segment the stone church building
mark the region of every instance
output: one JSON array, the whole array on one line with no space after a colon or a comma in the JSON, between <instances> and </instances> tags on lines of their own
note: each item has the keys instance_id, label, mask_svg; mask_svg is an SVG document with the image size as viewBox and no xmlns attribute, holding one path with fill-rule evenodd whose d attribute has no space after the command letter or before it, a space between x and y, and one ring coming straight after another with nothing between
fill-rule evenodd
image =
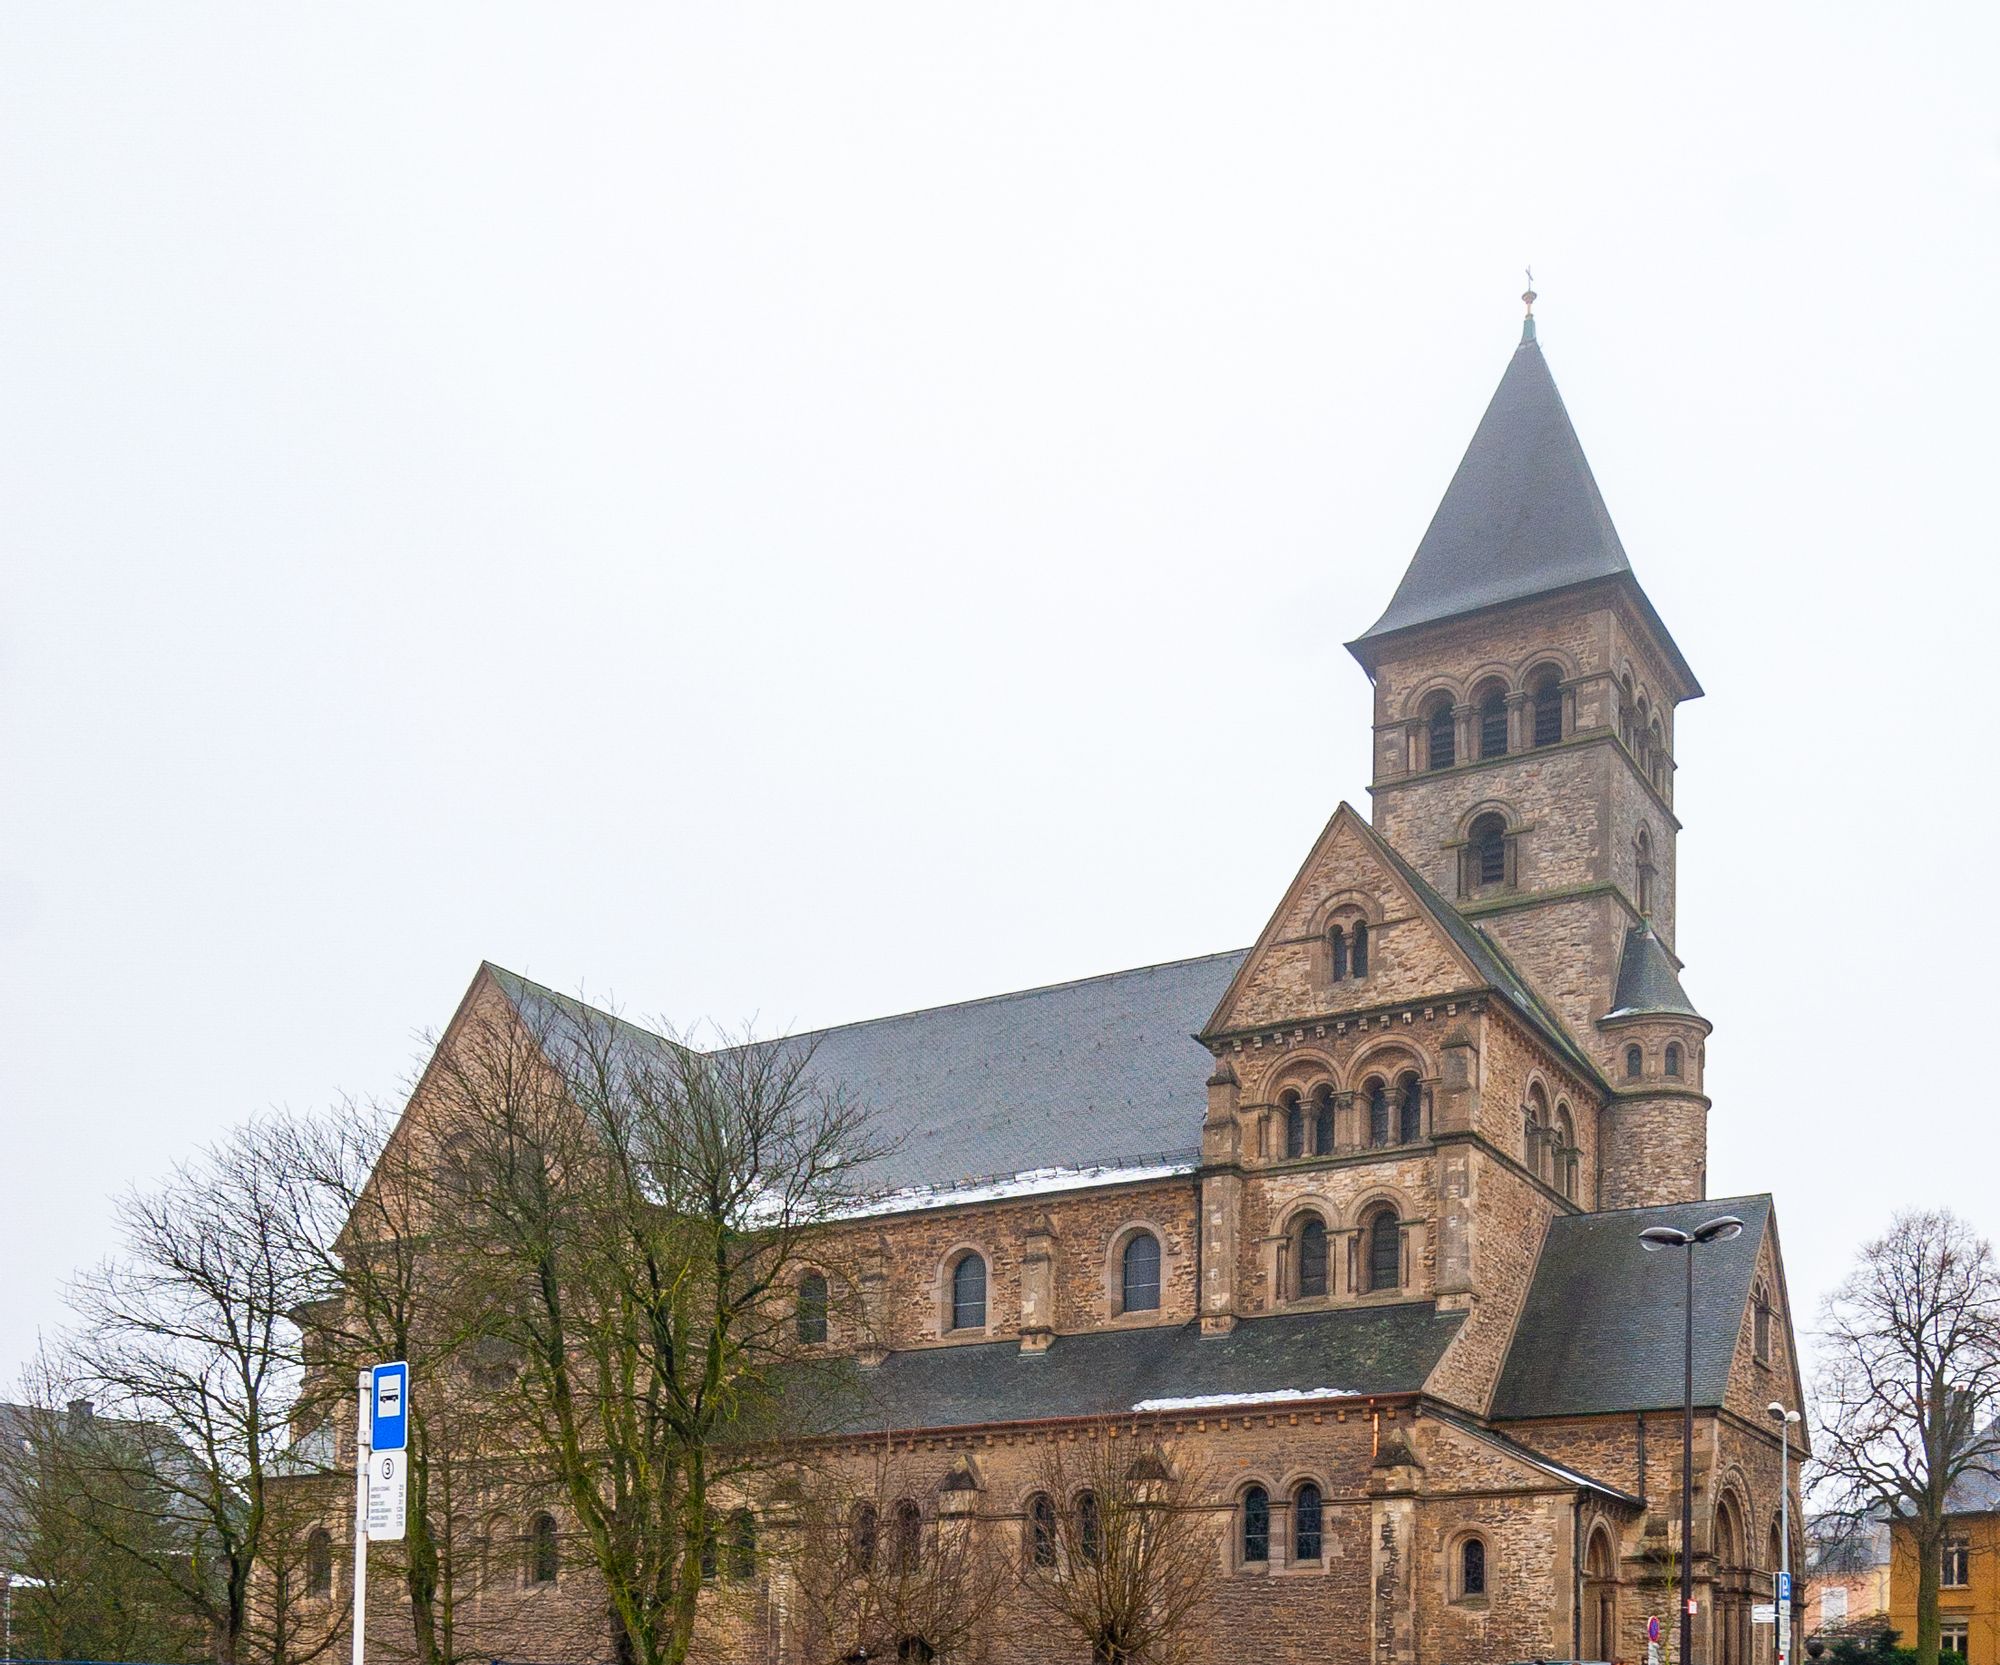
<instances>
[{"instance_id":1,"label":"stone church building","mask_svg":"<svg viewBox=\"0 0 2000 1665\"><path fill-rule=\"evenodd\" d=\"M868 1175L873 1202L840 1229L863 1272L859 1308L820 1320L828 1353L854 1358L865 1392L845 1434L896 1446L929 1488L969 1490L978 1528L1031 1555L1037 1445L1106 1418L1203 1458L1222 1572L1204 1628L1206 1657L1420 1664L1548 1658L1644 1661L1650 1615L1673 1637L1682 1451L1682 1255L1644 1250L1642 1229L1738 1215L1746 1231L1696 1251L1694 1498L1696 1665L1749 1665L1773 1646L1749 1608L1772 1599L1779 1533L1779 1449L1765 1405L1801 1400L1775 1213L1769 1196L1707 1198L1708 1026L1684 990L1677 951L1676 712L1701 686L1630 565L1539 346L1532 317L1387 609L1348 645L1373 682L1371 810L1339 804L1248 948L836 1028L815 1036L815 1065L874 1111L896 1146ZM517 1529L534 1552L491 1570L458 1621L475 1652L540 1660L604 1655L555 1651L558 1618L602 1631L582 1561ZM988 1637L992 1659L1082 1660L1085 1654L1024 1613L1000 1611ZM510 973L482 967L473 996L528 1005L555 997ZM780 1619L731 1652L782 1658Z\"/></svg>"}]
</instances>

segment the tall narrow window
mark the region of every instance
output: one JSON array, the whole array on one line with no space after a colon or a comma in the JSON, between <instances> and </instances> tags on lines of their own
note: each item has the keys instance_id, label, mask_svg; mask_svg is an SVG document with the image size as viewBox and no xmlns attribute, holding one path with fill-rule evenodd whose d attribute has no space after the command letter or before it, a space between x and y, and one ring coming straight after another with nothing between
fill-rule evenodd
<instances>
[{"instance_id":1,"label":"tall narrow window","mask_svg":"<svg viewBox=\"0 0 2000 1665\"><path fill-rule=\"evenodd\" d=\"M915 1501L906 1499L897 1505L895 1520L895 1569L900 1572L913 1572L918 1564L921 1549L922 1519L921 1510Z\"/></svg>"},{"instance_id":2,"label":"tall narrow window","mask_svg":"<svg viewBox=\"0 0 2000 1665\"><path fill-rule=\"evenodd\" d=\"M826 1278L818 1272L808 1272L799 1280L796 1310L797 1335L800 1342L808 1344L825 1343L828 1335L828 1286Z\"/></svg>"},{"instance_id":3,"label":"tall narrow window","mask_svg":"<svg viewBox=\"0 0 2000 1665\"><path fill-rule=\"evenodd\" d=\"M1344 981L1349 976L1349 947L1347 935L1343 926L1336 924L1330 930L1331 974L1334 981Z\"/></svg>"},{"instance_id":4,"label":"tall narrow window","mask_svg":"<svg viewBox=\"0 0 2000 1665\"><path fill-rule=\"evenodd\" d=\"M1541 1100L1539 1088L1531 1088L1528 1100L1523 1109L1523 1165L1539 1174L1542 1148L1545 1138L1545 1106Z\"/></svg>"},{"instance_id":5,"label":"tall narrow window","mask_svg":"<svg viewBox=\"0 0 2000 1665\"><path fill-rule=\"evenodd\" d=\"M1387 1085L1379 1078L1372 1078L1367 1085L1369 1128L1369 1144L1373 1147L1387 1146L1391 1139L1390 1097Z\"/></svg>"},{"instance_id":6,"label":"tall narrow window","mask_svg":"<svg viewBox=\"0 0 2000 1665\"><path fill-rule=\"evenodd\" d=\"M1294 1495L1292 1560L1296 1563L1319 1562L1323 1553L1323 1503L1321 1489L1311 1481L1299 1485Z\"/></svg>"},{"instance_id":7,"label":"tall narrow window","mask_svg":"<svg viewBox=\"0 0 2000 1665\"><path fill-rule=\"evenodd\" d=\"M1384 1208L1373 1217L1368 1234L1368 1285L1371 1292L1395 1289L1401 1286L1401 1232L1399 1219L1392 1210Z\"/></svg>"},{"instance_id":8,"label":"tall narrow window","mask_svg":"<svg viewBox=\"0 0 2000 1665\"><path fill-rule=\"evenodd\" d=\"M852 1516L850 1532L850 1558L856 1570L866 1572L874 1567L879 1531L879 1514L872 1504L864 1502L857 1505Z\"/></svg>"},{"instance_id":9,"label":"tall narrow window","mask_svg":"<svg viewBox=\"0 0 2000 1665\"><path fill-rule=\"evenodd\" d=\"M324 1529L315 1527L307 1536L305 1556L305 1595L311 1598L329 1597L332 1592L332 1550L330 1534Z\"/></svg>"},{"instance_id":10,"label":"tall narrow window","mask_svg":"<svg viewBox=\"0 0 2000 1665\"><path fill-rule=\"evenodd\" d=\"M1753 1293L1753 1355L1760 1362L1770 1361L1773 1323L1773 1308L1768 1287L1759 1283Z\"/></svg>"},{"instance_id":11,"label":"tall narrow window","mask_svg":"<svg viewBox=\"0 0 2000 1665\"><path fill-rule=\"evenodd\" d=\"M1414 1143L1422 1137L1423 1107L1423 1093L1421 1080L1415 1071L1403 1073L1397 1084L1398 1143Z\"/></svg>"},{"instance_id":12,"label":"tall narrow window","mask_svg":"<svg viewBox=\"0 0 2000 1665\"><path fill-rule=\"evenodd\" d=\"M736 1581L748 1580L755 1575L756 1539L754 1518L748 1509L739 1509L732 1515L728 1557L728 1575Z\"/></svg>"},{"instance_id":13,"label":"tall narrow window","mask_svg":"<svg viewBox=\"0 0 2000 1665\"><path fill-rule=\"evenodd\" d=\"M1161 1249L1158 1239L1149 1233L1140 1232L1128 1242L1123 1252L1121 1273L1122 1289L1122 1310L1127 1312L1158 1311L1161 1298Z\"/></svg>"},{"instance_id":14,"label":"tall narrow window","mask_svg":"<svg viewBox=\"0 0 2000 1665\"><path fill-rule=\"evenodd\" d=\"M1461 1597L1484 1597L1487 1591L1486 1546L1481 1538L1469 1537L1461 1543L1459 1558L1459 1593Z\"/></svg>"},{"instance_id":15,"label":"tall narrow window","mask_svg":"<svg viewBox=\"0 0 2000 1665\"><path fill-rule=\"evenodd\" d=\"M556 1582L559 1568L556 1522L551 1514L544 1512L534 1516L530 1526L528 1550L527 1582L531 1585L548 1585Z\"/></svg>"},{"instance_id":16,"label":"tall narrow window","mask_svg":"<svg viewBox=\"0 0 2000 1665\"><path fill-rule=\"evenodd\" d=\"M1667 1077L1678 1078L1683 1074L1683 1050L1679 1042L1669 1042L1665 1048L1664 1059L1664 1070Z\"/></svg>"},{"instance_id":17,"label":"tall narrow window","mask_svg":"<svg viewBox=\"0 0 2000 1665\"><path fill-rule=\"evenodd\" d=\"M1650 835L1645 828L1641 828L1636 839L1636 875L1639 910L1642 916L1650 916L1654 906L1655 870L1652 855Z\"/></svg>"},{"instance_id":18,"label":"tall narrow window","mask_svg":"<svg viewBox=\"0 0 2000 1665\"><path fill-rule=\"evenodd\" d=\"M1314 1148L1318 1155L1332 1155L1335 1144L1335 1106L1333 1089L1323 1083L1314 1093Z\"/></svg>"},{"instance_id":19,"label":"tall narrow window","mask_svg":"<svg viewBox=\"0 0 2000 1665\"><path fill-rule=\"evenodd\" d=\"M1625 1075L1627 1079L1639 1079L1643 1072L1643 1053L1640 1045L1634 1044L1626 1047L1624 1057Z\"/></svg>"},{"instance_id":20,"label":"tall narrow window","mask_svg":"<svg viewBox=\"0 0 2000 1665\"><path fill-rule=\"evenodd\" d=\"M1297 1092L1287 1092L1281 1100L1285 1114L1285 1149L1287 1157L1297 1159L1305 1154L1305 1116Z\"/></svg>"},{"instance_id":21,"label":"tall narrow window","mask_svg":"<svg viewBox=\"0 0 2000 1665\"><path fill-rule=\"evenodd\" d=\"M1100 1559L1102 1552L1102 1535L1100 1506L1094 1492L1086 1490L1078 1494L1076 1502L1078 1551L1084 1560L1094 1564Z\"/></svg>"},{"instance_id":22,"label":"tall narrow window","mask_svg":"<svg viewBox=\"0 0 2000 1665\"><path fill-rule=\"evenodd\" d=\"M1562 740L1562 691L1559 673L1551 669L1539 674L1532 689L1532 744L1538 748L1556 744Z\"/></svg>"},{"instance_id":23,"label":"tall narrow window","mask_svg":"<svg viewBox=\"0 0 2000 1665\"><path fill-rule=\"evenodd\" d=\"M1504 819L1496 812L1479 816L1469 829L1468 848L1470 874L1474 887L1502 884L1506 878L1506 827Z\"/></svg>"},{"instance_id":24,"label":"tall narrow window","mask_svg":"<svg viewBox=\"0 0 2000 1665\"><path fill-rule=\"evenodd\" d=\"M1969 1582L1969 1541L1961 1536L1945 1539L1942 1550L1941 1582L1944 1587L1959 1588L1967 1586Z\"/></svg>"},{"instance_id":25,"label":"tall narrow window","mask_svg":"<svg viewBox=\"0 0 2000 1665\"><path fill-rule=\"evenodd\" d=\"M1440 770L1452 767L1456 763L1455 720L1452 705L1447 698L1435 704L1426 721L1427 759L1430 770Z\"/></svg>"},{"instance_id":26,"label":"tall narrow window","mask_svg":"<svg viewBox=\"0 0 2000 1665\"><path fill-rule=\"evenodd\" d=\"M1301 1226L1298 1237L1297 1294L1301 1297L1322 1297L1328 1293L1328 1238L1324 1222L1316 1215L1307 1218Z\"/></svg>"},{"instance_id":27,"label":"tall narrow window","mask_svg":"<svg viewBox=\"0 0 2000 1665\"><path fill-rule=\"evenodd\" d=\"M1366 920L1358 920L1353 927L1351 962L1352 975L1357 979L1367 977L1369 969L1370 935Z\"/></svg>"},{"instance_id":28,"label":"tall narrow window","mask_svg":"<svg viewBox=\"0 0 2000 1665\"><path fill-rule=\"evenodd\" d=\"M1242 1502L1241 1541L1242 1560L1249 1564L1261 1564L1269 1561L1270 1527L1269 1495L1262 1486L1253 1486L1244 1493Z\"/></svg>"},{"instance_id":29,"label":"tall narrow window","mask_svg":"<svg viewBox=\"0 0 2000 1665\"><path fill-rule=\"evenodd\" d=\"M1479 705L1480 757L1485 758L1498 758L1508 753L1508 716L1506 695L1502 689L1494 688L1483 697Z\"/></svg>"},{"instance_id":30,"label":"tall narrow window","mask_svg":"<svg viewBox=\"0 0 2000 1665\"><path fill-rule=\"evenodd\" d=\"M980 1329L986 1326L987 1293L986 1263L978 1253L968 1253L954 1265L951 1279L952 1325L953 1330Z\"/></svg>"},{"instance_id":31,"label":"tall narrow window","mask_svg":"<svg viewBox=\"0 0 2000 1665\"><path fill-rule=\"evenodd\" d=\"M1037 1493L1029 1503L1029 1552L1032 1565L1039 1568L1053 1568L1057 1563L1057 1517L1053 1501L1046 1493Z\"/></svg>"},{"instance_id":32,"label":"tall narrow window","mask_svg":"<svg viewBox=\"0 0 2000 1665\"><path fill-rule=\"evenodd\" d=\"M1556 1185L1566 1198L1575 1200L1577 1192L1577 1150L1573 1123L1568 1110L1559 1107L1554 1126L1554 1176Z\"/></svg>"}]
</instances>

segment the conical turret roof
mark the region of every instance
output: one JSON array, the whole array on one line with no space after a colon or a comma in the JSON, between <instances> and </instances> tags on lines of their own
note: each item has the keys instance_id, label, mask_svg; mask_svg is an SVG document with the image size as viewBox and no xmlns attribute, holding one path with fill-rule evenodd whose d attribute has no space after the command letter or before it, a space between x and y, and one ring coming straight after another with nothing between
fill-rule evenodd
<instances>
[{"instance_id":1,"label":"conical turret roof","mask_svg":"<svg viewBox=\"0 0 2000 1665\"><path fill-rule=\"evenodd\" d=\"M1682 987L1674 961L1649 923L1629 926L1623 947L1612 1006L1606 1017L1648 1014L1699 1016Z\"/></svg>"}]
</instances>

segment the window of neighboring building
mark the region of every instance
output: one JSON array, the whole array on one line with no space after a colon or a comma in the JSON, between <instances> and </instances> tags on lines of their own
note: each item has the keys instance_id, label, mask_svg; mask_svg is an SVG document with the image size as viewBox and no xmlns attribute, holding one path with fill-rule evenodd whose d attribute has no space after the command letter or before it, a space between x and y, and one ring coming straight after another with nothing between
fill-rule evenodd
<instances>
[{"instance_id":1,"label":"window of neighboring building","mask_svg":"<svg viewBox=\"0 0 2000 1665\"><path fill-rule=\"evenodd\" d=\"M1124 1247L1121 1271L1122 1308L1125 1312L1158 1311L1161 1299L1161 1247L1158 1239L1148 1232L1139 1232Z\"/></svg>"},{"instance_id":2,"label":"window of neighboring building","mask_svg":"<svg viewBox=\"0 0 2000 1665\"><path fill-rule=\"evenodd\" d=\"M895 1569L900 1572L911 1572L917 1568L921 1549L922 1517L920 1506L913 1500L905 1499L897 1505L895 1517Z\"/></svg>"},{"instance_id":3,"label":"window of neighboring building","mask_svg":"<svg viewBox=\"0 0 2000 1665\"><path fill-rule=\"evenodd\" d=\"M1335 1100L1331 1086L1323 1084L1315 1090L1313 1124L1315 1152L1321 1155L1332 1155L1335 1145Z\"/></svg>"},{"instance_id":4,"label":"window of neighboring building","mask_svg":"<svg viewBox=\"0 0 2000 1665\"><path fill-rule=\"evenodd\" d=\"M1537 748L1557 744L1562 740L1563 704L1560 671L1551 666L1535 673L1531 683L1532 721L1532 745Z\"/></svg>"},{"instance_id":5,"label":"window of neighboring building","mask_svg":"<svg viewBox=\"0 0 2000 1665\"><path fill-rule=\"evenodd\" d=\"M1679 1042L1671 1042L1666 1045L1664 1056L1664 1073L1671 1078L1679 1078L1683 1072L1683 1050Z\"/></svg>"},{"instance_id":6,"label":"window of neighboring building","mask_svg":"<svg viewBox=\"0 0 2000 1665\"><path fill-rule=\"evenodd\" d=\"M1263 1487L1253 1485L1242 1496L1240 1538L1242 1561L1247 1564L1263 1564L1269 1561L1270 1531L1269 1495Z\"/></svg>"},{"instance_id":7,"label":"window of neighboring building","mask_svg":"<svg viewBox=\"0 0 2000 1665\"><path fill-rule=\"evenodd\" d=\"M1029 1523L1029 1552L1032 1565L1039 1568L1053 1568L1057 1563L1057 1520L1054 1502L1046 1493L1037 1493L1030 1501L1028 1513Z\"/></svg>"},{"instance_id":8,"label":"window of neighboring building","mask_svg":"<svg viewBox=\"0 0 2000 1665\"><path fill-rule=\"evenodd\" d=\"M1820 1587L1820 1624L1825 1625L1845 1621L1848 1616L1848 1603L1849 1593L1845 1585L1830 1584Z\"/></svg>"},{"instance_id":9,"label":"window of neighboring building","mask_svg":"<svg viewBox=\"0 0 2000 1665\"><path fill-rule=\"evenodd\" d=\"M330 1535L325 1529L316 1527L308 1534L305 1553L305 1595L310 1598L330 1597L332 1590L332 1547Z\"/></svg>"},{"instance_id":10,"label":"window of neighboring building","mask_svg":"<svg viewBox=\"0 0 2000 1665\"><path fill-rule=\"evenodd\" d=\"M1951 1653L1963 1658L1967 1656L1969 1626L1966 1622L1944 1623L1940 1629L1940 1653Z\"/></svg>"},{"instance_id":11,"label":"window of neighboring building","mask_svg":"<svg viewBox=\"0 0 2000 1665\"><path fill-rule=\"evenodd\" d=\"M1304 1220L1298 1232L1296 1290L1299 1297L1321 1297L1328 1293L1328 1237L1325 1223L1316 1215L1310 1215Z\"/></svg>"},{"instance_id":12,"label":"window of neighboring building","mask_svg":"<svg viewBox=\"0 0 2000 1665\"><path fill-rule=\"evenodd\" d=\"M1321 1490L1315 1483L1308 1481L1300 1485L1294 1493L1293 1508L1293 1537L1292 1560L1297 1563L1317 1562L1323 1557L1323 1500Z\"/></svg>"},{"instance_id":13,"label":"window of neighboring building","mask_svg":"<svg viewBox=\"0 0 2000 1665\"><path fill-rule=\"evenodd\" d=\"M1487 1593L1487 1550L1483 1539L1475 1535L1461 1540L1456 1558L1456 1595L1460 1598L1484 1598Z\"/></svg>"},{"instance_id":14,"label":"window of neighboring building","mask_svg":"<svg viewBox=\"0 0 2000 1665\"><path fill-rule=\"evenodd\" d=\"M1367 1253L1368 1287L1371 1292L1395 1289L1401 1287L1401 1233L1399 1219L1392 1209L1384 1208L1374 1214L1367 1230Z\"/></svg>"},{"instance_id":15,"label":"window of neighboring building","mask_svg":"<svg viewBox=\"0 0 2000 1665\"><path fill-rule=\"evenodd\" d=\"M796 1326L799 1342L807 1344L825 1343L828 1336L828 1314L829 1296L827 1279L819 1272L808 1272L799 1280L796 1310Z\"/></svg>"},{"instance_id":16,"label":"window of neighboring building","mask_svg":"<svg viewBox=\"0 0 2000 1665\"><path fill-rule=\"evenodd\" d=\"M1504 689L1496 687L1487 691L1478 706L1480 753L1481 758L1494 758L1506 755L1508 751L1508 716L1506 695Z\"/></svg>"},{"instance_id":17,"label":"window of neighboring building","mask_svg":"<svg viewBox=\"0 0 2000 1665\"><path fill-rule=\"evenodd\" d=\"M1624 1057L1626 1079L1638 1079L1643 1073L1643 1053L1640 1045L1634 1044L1626 1047Z\"/></svg>"},{"instance_id":18,"label":"window of neighboring building","mask_svg":"<svg viewBox=\"0 0 2000 1665\"><path fill-rule=\"evenodd\" d=\"M1423 1095L1421 1079L1413 1070L1400 1075L1397 1085L1398 1142L1407 1144L1422 1139Z\"/></svg>"},{"instance_id":19,"label":"window of neighboring building","mask_svg":"<svg viewBox=\"0 0 2000 1665\"><path fill-rule=\"evenodd\" d=\"M1945 1588L1960 1588L1969 1584L1969 1542L1964 1537L1947 1538L1942 1547L1941 1583Z\"/></svg>"},{"instance_id":20,"label":"window of neighboring building","mask_svg":"<svg viewBox=\"0 0 2000 1665\"><path fill-rule=\"evenodd\" d=\"M542 1512L534 1517L529 1530L527 1581L530 1585L548 1585L557 1582L559 1566L556 1521L550 1513Z\"/></svg>"},{"instance_id":21,"label":"window of neighboring building","mask_svg":"<svg viewBox=\"0 0 2000 1665\"><path fill-rule=\"evenodd\" d=\"M967 1253L954 1266L951 1276L952 1330L984 1329L987 1319L987 1285L986 1264L982 1256L976 1253Z\"/></svg>"},{"instance_id":22,"label":"window of neighboring building","mask_svg":"<svg viewBox=\"0 0 2000 1665\"><path fill-rule=\"evenodd\" d=\"M1450 697L1440 697L1432 706L1425 719L1427 765L1430 770L1448 769L1455 764L1455 719Z\"/></svg>"}]
</instances>

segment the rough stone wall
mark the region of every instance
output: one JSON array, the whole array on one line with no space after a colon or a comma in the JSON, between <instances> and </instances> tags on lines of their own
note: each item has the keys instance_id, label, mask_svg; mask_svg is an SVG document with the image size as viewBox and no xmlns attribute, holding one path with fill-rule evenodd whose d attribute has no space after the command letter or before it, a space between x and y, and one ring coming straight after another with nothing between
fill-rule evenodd
<instances>
[{"instance_id":1,"label":"rough stone wall","mask_svg":"<svg viewBox=\"0 0 2000 1665\"><path fill-rule=\"evenodd\" d=\"M1463 1147L1469 1188L1467 1203L1474 1223L1471 1238L1471 1297L1464 1302L1468 1317L1431 1373L1426 1390L1480 1415L1489 1406L1533 1276L1548 1221L1562 1207L1544 1188L1534 1184L1521 1171L1475 1146Z\"/></svg>"},{"instance_id":2,"label":"rough stone wall","mask_svg":"<svg viewBox=\"0 0 2000 1665\"><path fill-rule=\"evenodd\" d=\"M1662 1093L1643 1095L1619 1095L1606 1107L1601 1118L1604 1158L1599 1177L1599 1204L1606 1209L1643 1207L1698 1200L1706 1195L1706 1134L1707 1102L1699 1093Z\"/></svg>"},{"instance_id":3,"label":"rough stone wall","mask_svg":"<svg viewBox=\"0 0 2000 1665\"><path fill-rule=\"evenodd\" d=\"M1247 1312L1312 1310L1332 1305L1383 1303L1428 1298L1433 1287L1436 1201L1431 1152L1426 1148L1399 1157L1339 1160L1251 1173L1245 1180L1236 1274ZM1403 1225L1405 1281L1397 1290L1371 1293L1366 1289L1366 1245L1359 1239L1367 1216L1384 1201L1394 1206ZM1327 1225L1329 1238L1329 1295L1301 1300L1292 1293L1291 1271L1286 1269L1290 1230L1304 1210L1317 1213Z\"/></svg>"},{"instance_id":4,"label":"rough stone wall","mask_svg":"<svg viewBox=\"0 0 2000 1665\"><path fill-rule=\"evenodd\" d=\"M1610 1049L1593 1026L1611 1005L1626 930L1638 917L1616 894L1601 890L1477 913L1477 926L1499 945L1563 1021L1580 1047L1603 1069L1609 1070Z\"/></svg>"}]
</instances>

